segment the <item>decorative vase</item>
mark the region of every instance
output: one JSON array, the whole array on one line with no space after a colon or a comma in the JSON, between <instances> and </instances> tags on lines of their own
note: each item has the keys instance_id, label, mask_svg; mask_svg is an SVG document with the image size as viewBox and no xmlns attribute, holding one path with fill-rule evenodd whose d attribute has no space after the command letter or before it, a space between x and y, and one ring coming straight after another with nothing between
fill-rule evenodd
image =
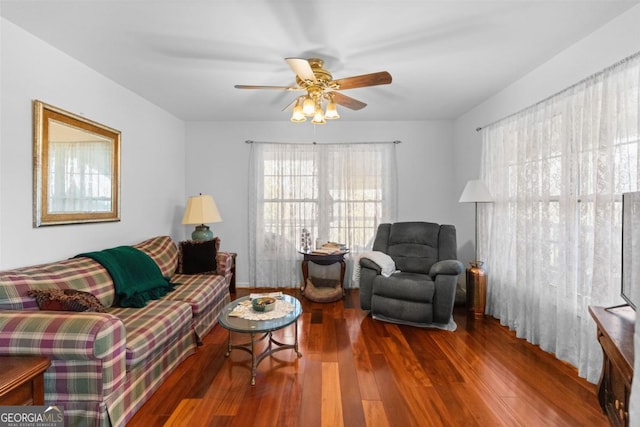
<instances>
[{"instance_id":1,"label":"decorative vase","mask_svg":"<svg viewBox=\"0 0 640 427\"><path fill-rule=\"evenodd\" d=\"M301 237L301 241L300 243L302 252L309 252L311 249L311 236L309 231L305 228L302 229Z\"/></svg>"},{"instance_id":2,"label":"decorative vase","mask_svg":"<svg viewBox=\"0 0 640 427\"><path fill-rule=\"evenodd\" d=\"M203 241L213 239L213 233L207 225L201 224L202 225L197 225L192 233L192 240L197 241Z\"/></svg>"},{"instance_id":3,"label":"decorative vase","mask_svg":"<svg viewBox=\"0 0 640 427\"><path fill-rule=\"evenodd\" d=\"M486 281L487 277L486 272L483 267L484 262L480 261L470 262L470 266L466 271L466 284L467 288L466 292L467 300L467 307L469 311L473 313L475 317L480 317L484 315L486 304Z\"/></svg>"}]
</instances>

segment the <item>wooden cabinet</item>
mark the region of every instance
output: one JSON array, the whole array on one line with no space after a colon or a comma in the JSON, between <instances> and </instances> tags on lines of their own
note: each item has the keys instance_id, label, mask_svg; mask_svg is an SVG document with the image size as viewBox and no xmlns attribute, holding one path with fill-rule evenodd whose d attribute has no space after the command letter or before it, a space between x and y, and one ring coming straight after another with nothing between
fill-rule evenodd
<instances>
[{"instance_id":1,"label":"wooden cabinet","mask_svg":"<svg viewBox=\"0 0 640 427\"><path fill-rule=\"evenodd\" d=\"M49 359L45 357L31 356L0 356L0 366L2 366L0 373L0 406L44 405L44 372L50 365Z\"/></svg>"},{"instance_id":2,"label":"wooden cabinet","mask_svg":"<svg viewBox=\"0 0 640 427\"><path fill-rule=\"evenodd\" d=\"M231 293L235 293L236 291L236 263L237 253L230 252L231 258L232 256L231 279L229 285L229 292Z\"/></svg>"},{"instance_id":3,"label":"wooden cabinet","mask_svg":"<svg viewBox=\"0 0 640 427\"><path fill-rule=\"evenodd\" d=\"M597 326L597 337L603 349L603 367L598 386L598 399L603 410L613 426L628 426L629 397L631 390L631 384L633 376L634 353L633 340L635 325L635 312L629 307L620 307L607 310L603 307L591 306L589 310Z\"/></svg>"}]
</instances>

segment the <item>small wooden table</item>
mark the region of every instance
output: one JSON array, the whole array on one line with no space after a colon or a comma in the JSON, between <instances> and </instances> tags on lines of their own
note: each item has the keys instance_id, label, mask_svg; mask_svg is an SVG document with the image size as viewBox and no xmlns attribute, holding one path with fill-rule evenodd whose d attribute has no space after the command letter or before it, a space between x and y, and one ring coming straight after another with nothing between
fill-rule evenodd
<instances>
[{"instance_id":1,"label":"small wooden table","mask_svg":"<svg viewBox=\"0 0 640 427\"><path fill-rule=\"evenodd\" d=\"M0 371L0 406L44 405L44 373L50 365L50 361L47 357L33 356L0 356L0 365L2 368Z\"/></svg>"},{"instance_id":2,"label":"small wooden table","mask_svg":"<svg viewBox=\"0 0 640 427\"><path fill-rule=\"evenodd\" d=\"M304 296L312 300L316 300L304 292L307 286L307 280L309 277L309 270L308 263L311 262L315 264L326 266L338 263L340 264L340 278L339 282L340 286L339 292L336 292L336 297L331 300L337 300L344 296L344 280L346 268L346 263L343 256L348 255L349 249L331 254L323 254L315 253L312 251L297 251L304 256L301 265L302 268L303 282L301 289Z\"/></svg>"}]
</instances>

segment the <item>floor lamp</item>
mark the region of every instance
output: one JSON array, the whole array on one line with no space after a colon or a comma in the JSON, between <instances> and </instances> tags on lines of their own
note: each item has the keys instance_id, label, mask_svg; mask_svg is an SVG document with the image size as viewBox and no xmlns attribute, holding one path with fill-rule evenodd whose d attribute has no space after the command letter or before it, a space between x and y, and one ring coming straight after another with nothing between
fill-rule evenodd
<instances>
[{"instance_id":1,"label":"floor lamp","mask_svg":"<svg viewBox=\"0 0 640 427\"><path fill-rule=\"evenodd\" d=\"M478 260L478 203L488 203L493 202L493 198L484 183L480 180L469 180L466 185L459 200L460 203L475 203L475 257L466 271L467 305L469 311L473 312L474 316L483 316L486 305L486 272L483 267L484 262Z\"/></svg>"}]
</instances>

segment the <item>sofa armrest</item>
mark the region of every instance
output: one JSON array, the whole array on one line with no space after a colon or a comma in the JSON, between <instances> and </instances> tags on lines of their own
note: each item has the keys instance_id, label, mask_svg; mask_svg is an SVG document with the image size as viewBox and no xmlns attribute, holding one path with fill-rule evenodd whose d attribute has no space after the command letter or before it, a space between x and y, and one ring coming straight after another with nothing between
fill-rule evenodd
<instances>
[{"instance_id":1,"label":"sofa armrest","mask_svg":"<svg viewBox=\"0 0 640 427\"><path fill-rule=\"evenodd\" d=\"M436 276L441 274L452 275L456 276L464 272L464 265L460 261L456 260L443 260L436 263L432 265L430 269L429 274L434 281Z\"/></svg>"},{"instance_id":2,"label":"sofa armrest","mask_svg":"<svg viewBox=\"0 0 640 427\"><path fill-rule=\"evenodd\" d=\"M15 355L38 355L50 357L52 365L45 373L45 392L50 399L68 401L92 401L99 400L117 390L126 382L126 333L124 325L118 318L107 313L85 313L46 311L7 311L0 311L0 354Z\"/></svg>"},{"instance_id":3,"label":"sofa armrest","mask_svg":"<svg viewBox=\"0 0 640 427\"><path fill-rule=\"evenodd\" d=\"M216 252L217 274L225 277L226 282L228 287L230 285L233 274L233 258L230 252Z\"/></svg>"},{"instance_id":4,"label":"sofa armrest","mask_svg":"<svg viewBox=\"0 0 640 427\"><path fill-rule=\"evenodd\" d=\"M126 333L123 323L115 316L105 313L83 313L48 311L8 311L0 311L0 354L20 354L48 356L53 359L68 360L98 360L121 355L124 362L125 354Z\"/></svg>"}]
</instances>

